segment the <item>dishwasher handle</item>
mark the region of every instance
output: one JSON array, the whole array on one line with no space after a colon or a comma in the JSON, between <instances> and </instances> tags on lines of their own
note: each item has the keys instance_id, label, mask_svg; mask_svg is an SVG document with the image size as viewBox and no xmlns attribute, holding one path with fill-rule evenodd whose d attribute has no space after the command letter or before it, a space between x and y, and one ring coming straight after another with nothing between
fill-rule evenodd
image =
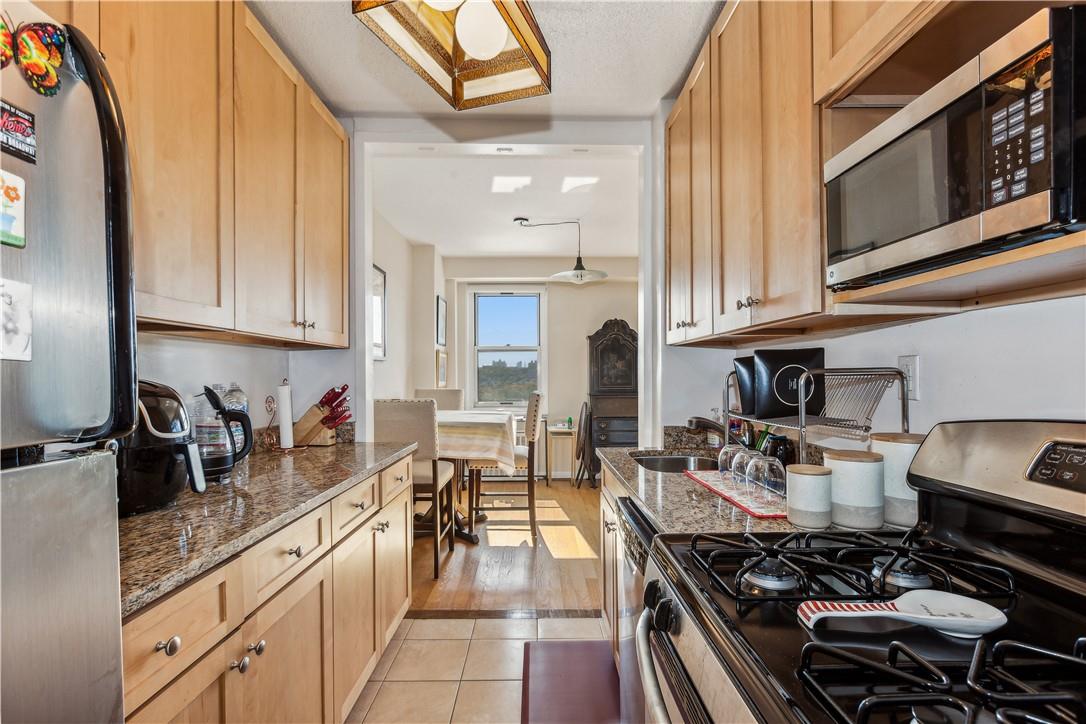
<instances>
[{"instance_id":1,"label":"dishwasher handle","mask_svg":"<svg viewBox=\"0 0 1086 724\"><path fill-rule=\"evenodd\" d=\"M646 721L662 724L670 724L670 720L652 655L649 638L654 625L655 611L649 607L642 611L637 624L635 640L638 668L646 700Z\"/></svg>"}]
</instances>

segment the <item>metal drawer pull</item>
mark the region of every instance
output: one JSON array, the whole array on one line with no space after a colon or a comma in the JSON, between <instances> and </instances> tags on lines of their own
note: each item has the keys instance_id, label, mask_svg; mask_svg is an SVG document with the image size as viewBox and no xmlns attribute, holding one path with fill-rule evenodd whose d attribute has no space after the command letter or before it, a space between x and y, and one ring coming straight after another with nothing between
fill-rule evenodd
<instances>
[{"instance_id":1,"label":"metal drawer pull","mask_svg":"<svg viewBox=\"0 0 1086 724\"><path fill-rule=\"evenodd\" d=\"M309 322L304 325L307 329L308 328L312 329L316 327L316 323L315 321L313 322Z\"/></svg>"},{"instance_id":2,"label":"metal drawer pull","mask_svg":"<svg viewBox=\"0 0 1086 724\"><path fill-rule=\"evenodd\" d=\"M265 651L267 647L266 640L262 639L256 643L247 645L247 651L255 653L258 656L262 655Z\"/></svg>"},{"instance_id":3,"label":"metal drawer pull","mask_svg":"<svg viewBox=\"0 0 1086 724\"><path fill-rule=\"evenodd\" d=\"M351 506L356 508L360 510L364 510L366 505L366 501L360 501L362 502L355 503L351 503Z\"/></svg>"},{"instance_id":4,"label":"metal drawer pull","mask_svg":"<svg viewBox=\"0 0 1086 724\"><path fill-rule=\"evenodd\" d=\"M390 526L389 521L383 522L378 522L376 526L374 526L374 530L380 532L385 532Z\"/></svg>"},{"instance_id":5,"label":"metal drawer pull","mask_svg":"<svg viewBox=\"0 0 1086 724\"><path fill-rule=\"evenodd\" d=\"M167 656L171 657L175 655L181 650L182 644L181 636L175 635L165 641L158 641L155 645L155 651L163 651Z\"/></svg>"},{"instance_id":6,"label":"metal drawer pull","mask_svg":"<svg viewBox=\"0 0 1086 724\"><path fill-rule=\"evenodd\" d=\"M395 477L395 481L397 482L401 482L401 483L405 481L405 477L404 475L400 475Z\"/></svg>"},{"instance_id":7,"label":"metal drawer pull","mask_svg":"<svg viewBox=\"0 0 1086 724\"><path fill-rule=\"evenodd\" d=\"M287 555L293 555L300 559L303 555L303 546L299 545L292 548L289 548L286 552Z\"/></svg>"},{"instance_id":8,"label":"metal drawer pull","mask_svg":"<svg viewBox=\"0 0 1086 724\"><path fill-rule=\"evenodd\" d=\"M617 528L616 524L611 522L605 522L604 525L607 532L610 533L614 532Z\"/></svg>"},{"instance_id":9,"label":"metal drawer pull","mask_svg":"<svg viewBox=\"0 0 1086 724\"><path fill-rule=\"evenodd\" d=\"M305 320L301 320L303 321L292 321L292 325L296 327L306 328L307 324Z\"/></svg>"},{"instance_id":10,"label":"metal drawer pull","mask_svg":"<svg viewBox=\"0 0 1086 724\"><path fill-rule=\"evenodd\" d=\"M244 656L240 661L234 660L229 665L229 669L234 670L236 669L239 673L244 674L248 671L250 664L250 656Z\"/></svg>"}]
</instances>

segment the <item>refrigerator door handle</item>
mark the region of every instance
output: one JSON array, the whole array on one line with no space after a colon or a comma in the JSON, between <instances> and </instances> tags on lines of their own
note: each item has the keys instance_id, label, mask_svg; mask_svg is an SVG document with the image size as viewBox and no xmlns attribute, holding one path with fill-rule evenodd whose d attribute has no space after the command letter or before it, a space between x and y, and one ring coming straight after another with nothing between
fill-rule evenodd
<instances>
[{"instance_id":1,"label":"refrigerator door handle","mask_svg":"<svg viewBox=\"0 0 1086 724\"><path fill-rule=\"evenodd\" d=\"M85 430L79 440L96 440L122 437L134 431L138 421L137 404L136 339L132 251L132 215L130 185L131 177L125 127L119 100L108 71L100 54L88 38L77 27L65 25L69 42L86 67L86 81L93 97L99 120L103 152L106 204L107 208L106 233L109 261L109 275L113 325L110 331L114 349L112 361L113 408L111 418L97 429Z\"/></svg>"},{"instance_id":2,"label":"refrigerator door handle","mask_svg":"<svg viewBox=\"0 0 1086 724\"><path fill-rule=\"evenodd\" d=\"M195 493L203 493L206 489L206 483L198 446L197 442L191 442L181 446L181 451L184 456L191 488Z\"/></svg>"}]
</instances>

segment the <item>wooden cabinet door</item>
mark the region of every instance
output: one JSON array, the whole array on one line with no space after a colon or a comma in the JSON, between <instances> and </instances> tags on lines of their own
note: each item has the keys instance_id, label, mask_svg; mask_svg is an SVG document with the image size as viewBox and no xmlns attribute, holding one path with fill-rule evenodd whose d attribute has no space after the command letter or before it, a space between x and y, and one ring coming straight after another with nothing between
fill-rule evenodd
<instances>
[{"instance_id":1,"label":"wooden cabinet door","mask_svg":"<svg viewBox=\"0 0 1086 724\"><path fill-rule=\"evenodd\" d=\"M684 92L689 97L690 133L690 251L689 324L685 331L687 340L710 336L713 331L713 255L712 211L713 207L712 186L711 116L712 112L710 46L708 38L695 62Z\"/></svg>"},{"instance_id":2,"label":"wooden cabinet door","mask_svg":"<svg viewBox=\"0 0 1086 724\"><path fill-rule=\"evenodd\" d=\"M292 340L303 340L303 263L297 154L297 141L304 87L298 72L243 3L235 3L234 80L235 180L235 320L239 331ZM193 55L191 44L186 55Z\"/></svg>"},{"instance_id":3,"label":"wooden cabinet door","mask_svg":"<svg viewBox=\"0 0 1086 724\"><path fill-rule=\"evenodd\" d=\"M34 0L34 5L52 17L52 19L60 23L74 25L80 29L96 47L100 47L100 5L99 0Z\"/></svg>"},{"instance_id":4,"label":"wooden cabinet door","mask_svg":"<svg viewBox=\"0 0 1086 724\"><path fill-rule=\"evenodd\" d=\"M248 669L241 677L240 722L259 724L306 722L329 722L333 719L332 640L332 557L326 556L278 593L246 620L241 629L242 643L240 654L249 658ZM262 642L264 652L258 653Z\"/></svg>"},{"instance_id":5,"label":"wooden cabinet door","mask_svg":"<svg viewBox=\"0 0 1086 724\"><path fill-rule=\"evenodd\" d=\"M411 558L413 509L411 488L407 488L388 503L367 526L371 527L381 522L384 529L376 534L377 628L382 648L388 644L410 606L411 600Z\"/></svg>"},{"instance_id":6,"label":"wooden cabinet door","mask_svg":"<svg viewBox=\"0 0 1086 724\"><path fill-rule=\"evenodd\" d=\"M600 497L600 544L601 548L600 561L600 579L602 587L602 616L607 627L611 634L611 642L613 651L617 644L616 620L617 608L616 566L617 514L609 499L601 490Z\"/></svg>"},{"instance_id":7,"label":"wooden cabinet door","mask_svg":"<svg viewBox=\"0 0 1086 724\"><path fill-rule=\"evenodd\" d=\"M349 339L349 262L348 197L349 185L348 138L343 128L312 91L307 89L301 108L299 158L302 175L301 200L304 235L304 300L305 338L307 342L347 347Z\"/></svg>"},{"instance_id":8,"label":"wooden cabinet door","mask_svg":"<svg viewBox=\"0 0 1086 724\"><path fill-rule=\"evenodd\" d=\"M241 632L238 631L211 650L143 706L127 717L127 724L157 724L164 722L183 724L190 722L224 724L241 720L241 674L235 669L230 669L230 662L240 660L239 651L243 650Z\"/></svg>"},{"instance_id":9,"label":"wooden cabinet door","mask_svg":"<svg viewBox=\"0 0 1086 724\"><path fill-rule=\"evenodd\" d=\"M713 256L713 332L719 334L751 325L751 308L738 306L750 295L751 254L761 246L762 222L762 106L756 80L761 76L759 10L758 3L740 0L723 13L710 34L714 89L713 94L713 207L715 252Z\"/></svg>"},{"instance_id":10,"label":"wooden cabinet door","mask_svg":"<svg viewBox=\"0 0 1086 724\"><path fill-rule=\"evenodd\" d=\"M100 4L101 46L124 112L132 179L135 298L137 315L142 318L229 329L234 325L234 266L235 260L233 176L233 11L229 2L104 2Z\"/></svg>"},{"instance_id":11,"label":"wooden cabinet door","mask_svg":"<svg viewBox=\"0 0 1086 724\"><path fill-rule=\"evenodd\" d=\"M381 652L382 645L376 623L375 537L380 535L370 523L354 531L332 551L333 588L333 644L335 721L345 721L376 664Z\"/></svg>"},{"instance_id":12,"label":"wooden cabinet door","mask_svg":"<svg viewBox=\"0 0 1086 724\"><path fill-rule=\"evenodd\" d=\"M814 105L811 88L811 1L786 0L781 2L759 3L760 21L762 164L762 230L759 249L752 254L752 296L760 301L753 305L753 324L761 324L822 311L824 292L821 231L821 189L819 167L818 108Z\"/></svg>"},{"instance_id":13,"label":"wooden cabinet door","mask_svg":"<svg viewBox=\"0 0 1086 724\"><path fill-rule=\"evenodd\" d=\"M869 69L873 68L899 48L918 28L938 10L943 3L928 0L828 0L813 3L814 99L819 102L844 94Z\"/></svg>"},{"instance_id":14,"label":"wooden cabinet door","mask_svg":"<svg viewBox=\"0 0 1086 724\"><path fill-rule=\"evenodd\" d=\"M691 130L691 115L688 96L681 93L672 110L666 125L666 248L666 303L667 311L666 342L670 344L685 341L687 334L687 325L691 317L690 297L692 253L691 230L690 142Z\"/></svg>"}]
</instances>

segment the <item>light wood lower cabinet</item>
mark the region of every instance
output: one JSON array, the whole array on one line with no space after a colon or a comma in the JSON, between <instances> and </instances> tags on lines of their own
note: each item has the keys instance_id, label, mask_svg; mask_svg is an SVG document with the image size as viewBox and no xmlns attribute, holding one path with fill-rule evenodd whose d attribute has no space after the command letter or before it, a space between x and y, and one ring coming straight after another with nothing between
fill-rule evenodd
<instances>
[{"instance_id":1,"label":"light wood lower cabinet","mask_svg":"<svg viewBox=\"0 0 1086 724\"><path fill-rule=\"evenodd\" d=\"M333 576L334 664L334 697L336 721L344 721L377 663L383 646L377 624L376 565L375 553L377 540L382 534L375 521L357 529L338 544L332 553Z\"/></svg>"},{"instance_id":2,"label":"light wood lower cabinet","mask_svg":"<svg viewBox=\"0 0 1086 724\"><path fill-rule=\"evenodd\" d=\"M376 537L377 630L383 647L388 644L410 606L412 586L411 575L411 554L413 531L413 515L412 492L409 487L385 505L370 525L381 522L383 529Z\"/></svg>"},{"instance_id":3,"label":"light wood lower cabinet","mask_svg":"<svg viewBox=\"0 0 1086 724\"><path fill-rule=\"evenodd\" d=\"M307 722L330 722L333 718L333 628L332 559L325 557L278 593L243 624L241 631L243 651L238 652L249 660L248 669L242 676L240 721L261 724Z\"/></svg>"},{"instance_id":4,"label":"light wood lower cabinet","mask_svg":"<svg viewBox=\"0 0 1086 724\"><path fill-rule=\"evenodd\" d=\"M223 724L242 720L241 674L230 665L238 651L242 649L242 631L237 631L205 655L195 664L161 691L144 706L126 719L129 724L157 724L168 722L181 724L196 723Z\"/></svg>"}]
</instances>

